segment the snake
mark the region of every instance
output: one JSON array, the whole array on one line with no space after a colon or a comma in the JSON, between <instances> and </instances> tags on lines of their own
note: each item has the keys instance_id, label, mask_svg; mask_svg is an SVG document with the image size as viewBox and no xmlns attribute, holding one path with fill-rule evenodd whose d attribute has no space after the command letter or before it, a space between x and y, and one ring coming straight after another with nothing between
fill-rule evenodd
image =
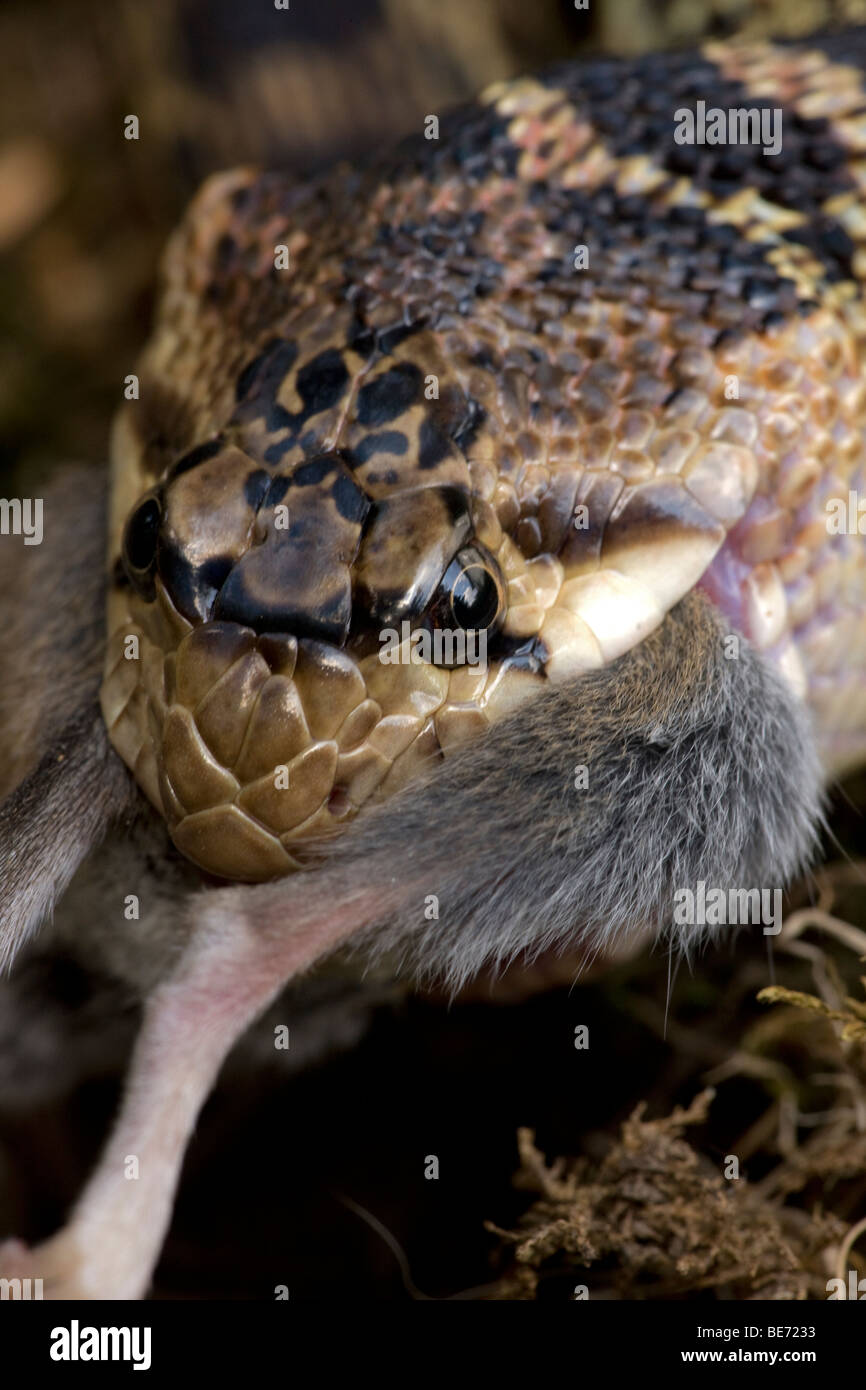
<instances>
[{"instance_id":1,"label":"snake","mask_svg":"<svg viewBox=\"0 0 866 1390\"><path fill-rule=\"evenodd\" d=\"M175 847L208 875L247 883L278 878L305 866L308 850L539 695L614 663L645 640L687 594L699 589L724 617L732 644L750 643L808 709L826 776L840 777L866 754L866 518L859 513L866 466L866 86L866 30L794 42L710 42L692 52L568 63L488 87L476 101L437 116L393 150L307 178L247 166L211 176L193 200L163 257L153 328L112 429L107 648L100 702L111 742L167 825ZM682 113L745 113L753 138L682 138ZM781 123L778 151L759 137L762 118Z\"/></svg>"}]
</instances>

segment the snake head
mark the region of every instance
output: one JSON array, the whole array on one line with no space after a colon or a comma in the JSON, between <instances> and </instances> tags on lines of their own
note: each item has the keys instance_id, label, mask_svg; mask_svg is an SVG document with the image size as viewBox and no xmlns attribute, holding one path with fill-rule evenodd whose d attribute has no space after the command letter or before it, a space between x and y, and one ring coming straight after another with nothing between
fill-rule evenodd
<instances>
[{"instance_id":1,"label":"snake head","mask_svg":"<svg viewBox=\"0 0 866 1390\"><path fill-rule=\"evenodd\" d=\"M612 668L656 633L684 598L700 587L731 629L778 669L797 701L822 696L825 656L791 636L811 622L828 487L808 495L797 463L828 446L819 387L829 363L850 416L859 372L849 332L832 309L814 311L792 280L776 287L784 322L767 321L760 305L743 317L741 292L727 272L764 270L762 249L736 227L707 242L708 267L688 294L672 276L671 245L688 260L711 230L701 210L659 203L653 219L608 189L575 189L565 168L549 167L542 200L537 198L538 160L556 160L558 147L523 150L542 127L524 115L561 99L532 84L488 98L489 136L521 158L492 161L482 189L466 181L460 142L435 161L357 176L336 174L297 189L280 176L240 171L209 182L169 247L154 337L142 360L142 401L117 436L111 557L120 561L109 602L109 646L102 702L112 742L167 820L176 845L202 867L225 878L272 879L305 862L307 847L491 731L537 696ZM777 382L795 380L807 361L816 411L779 412ZM590 231L612 250L576 275L572 252ZM485 635L484 662L456 641L464 632ZM422 636L452 635L451 649L422 648ZM164 441L157 466L148 463L156 436ZM274 245L284 248L285 273L275 270Z\"/></svg>"},{"instance_id":2,"label":"snake head","mask_svg":"<svg viewBox=\"0 0 866 1390\"><path fill-rule=\"evenodd\" d=\"M442 430L442 408L420 409L401 369L402 411L393 410L394 365L377 375L351 411L346 446L301 455L261 436L262 393L275 359L295 361L282 347L264 354L257 395L247 370L234 416L217 436L184 452L135 501L123 523L115 600L122 615L102 696L114 742L167 820L176 844L202 868L221 876L250 880L278 876L302 863L304 843L336 831L366 801L401 787L447 748L478 733L479 696L489 684L497 691L489 709L517 695L513 672L537 678L539 662L526 638L507 632L509 565L520 564L519 554L471 491L465 460ZM385 415L408 434L414 429L425 467L398 472L383 468L381 451L364 443ZM301 392L331 406L328 387L302 368ZM320 367L332 382L336 368L319 354Z\"/></svg>"}]
</instances>

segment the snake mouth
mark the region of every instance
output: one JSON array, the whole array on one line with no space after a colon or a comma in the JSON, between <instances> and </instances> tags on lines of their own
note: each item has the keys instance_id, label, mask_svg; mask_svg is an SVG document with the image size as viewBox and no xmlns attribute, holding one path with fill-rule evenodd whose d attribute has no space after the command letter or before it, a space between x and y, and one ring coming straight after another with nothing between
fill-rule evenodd
<instances>
[{"instance_id":1,"label":"snake mouth","mask_svg":"<svg viewBox=\"0 0 866 1390\"><path fill-rule=\"evenodd\" d=\"M742 635L775 668L798 699L805 699L808 693L808 684L804 664L798 646L788 586L784 583L777 564L748 558L743 554L754 520L748 512L743 523L729 536L701 577L696 587L705 594L718 612L731 625L730 640ZM730 655L735 656L737 651L732 647Z\"/></svg>"}]
</instances>

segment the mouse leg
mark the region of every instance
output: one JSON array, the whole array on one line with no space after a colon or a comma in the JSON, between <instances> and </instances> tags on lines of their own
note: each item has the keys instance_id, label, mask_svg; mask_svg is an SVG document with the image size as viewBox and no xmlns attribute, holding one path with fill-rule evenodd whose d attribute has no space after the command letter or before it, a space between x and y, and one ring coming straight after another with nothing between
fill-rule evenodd
<instances>
[{"instance_id":1,"label":"mouse leg","mask_svg":"<svg viewBox=\"0 0 866 1390\"><path fill-rule=\"evenodd\" d=\"M197 924L175 968L149 998L118 1119L101 1158L64 1229L32 1250L13 1240L0 1245L0 1277L41 1278L47 1299L137 1299L145 1295L168 1227L184 1154L199 1112L232 1045L286 983L383 910L382 886L347 894L341 903L319 892L313 900L306 884L280 882L253 889L223 889L196 896L190 905Z\"/></svg>"}]
</instances>

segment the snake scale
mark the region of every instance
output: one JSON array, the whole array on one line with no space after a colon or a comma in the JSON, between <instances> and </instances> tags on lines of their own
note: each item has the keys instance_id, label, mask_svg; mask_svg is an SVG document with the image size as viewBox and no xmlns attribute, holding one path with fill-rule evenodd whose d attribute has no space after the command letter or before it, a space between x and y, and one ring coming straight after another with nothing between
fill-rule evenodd
<instances>
[{"instance_id":1,"label":"snake scale","mask_svg":"<svg viewBox=\"0 0 866 1390\"><path fill-rule=\"evenodd\" d=\"M307 846L337 831L367 803L388 797L538 695L611 664L649 637L683 597L698 588L809 709L826 774L841 774L866 752L866 564L856 507L865 483L866 31L798 43L710 43L690 54L566 64L494 87L384 156L305 181L244 168L211 178L196 198L165 254L154 332L137 369L141 393L125 404L114 428L108 649L101 701L111 740L187 856L213 876L248 881L276 878L304 864ZM781 114L781 150L766 154L761 143L679 143L676 113L708 108ZM418 633L482 634L487 661L413 659ZM384 632L399 634L398 660L382 660Z\"/></svg>"}]
</instances>

